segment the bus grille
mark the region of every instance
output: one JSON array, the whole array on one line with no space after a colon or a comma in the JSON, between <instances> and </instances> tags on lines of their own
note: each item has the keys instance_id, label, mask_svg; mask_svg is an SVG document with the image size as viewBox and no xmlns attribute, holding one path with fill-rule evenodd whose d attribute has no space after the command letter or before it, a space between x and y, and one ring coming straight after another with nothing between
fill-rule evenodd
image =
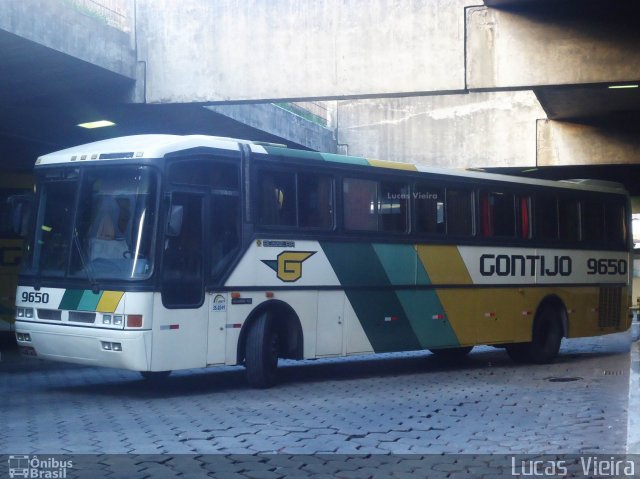
<instances>
[{"instance_id":1,"label":"bus grille","mask_svg":"<svg viewBox=\"0 0 640 479\"><path fill-rule=\"evenodd\" d=\"M63 313L59 310L42 309L38 309L37 311L38 317L39 319L48 320L61 320L61 313Z\"/></svg>"},{"instance_id":2,"label":"bus grille","mask_svg":"<svg viewBox=\"0 0 640 479\"><path fill-rule=\"evenodd\" d=\"M95 322L95 318L96 314L91 312L83 312L69 311L69 321L76 322L86 323L91 324Z\"/></svg>"},{"instance_id":3,"label":"bus grille","mask_svg":"<svg viewBox=\"0 0 640 479\"><path fill-rule=\"evenodd\" d=\"M622 287L601 287L599 295L599 320L598 324L600 328L613 327L620 327L621 311Z\"/></svg>"}]
</instances>

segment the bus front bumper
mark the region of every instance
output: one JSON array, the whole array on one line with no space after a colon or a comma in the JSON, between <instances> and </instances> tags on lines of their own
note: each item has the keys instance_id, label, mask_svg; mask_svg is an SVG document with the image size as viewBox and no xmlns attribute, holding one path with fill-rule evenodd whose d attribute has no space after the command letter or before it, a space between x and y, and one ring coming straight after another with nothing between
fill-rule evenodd
<instances>
[{"instance_id":1,"label":"bus front bumper","mask_svg":"<svg viewBox=\"0 0 640 479\"><path fill-rule=\"evenodd\" d=\"M43 359L95 366L108 367L140 371L149 370L150 358L151 331L146 330L142 331L112 330L30 322L16 320L15 326L17 341L21 351L24 355L33 356Z\"/></svg>"}]
</instances>

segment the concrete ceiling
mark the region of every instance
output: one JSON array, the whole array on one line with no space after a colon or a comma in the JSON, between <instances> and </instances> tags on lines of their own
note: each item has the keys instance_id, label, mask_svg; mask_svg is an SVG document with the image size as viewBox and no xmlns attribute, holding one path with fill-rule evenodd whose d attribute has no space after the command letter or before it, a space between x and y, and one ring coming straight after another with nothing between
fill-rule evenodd
<instances>
[{"instance_id":1,"label":"concrete ceiling","mask_svg":"<svg viewBox=\"0 0 640 479\"><path fill-rule=\"evenodd\" d=\"M157 105L133 104L128 101L135 86L132 80L22 38L0 30L0 170L30 169L38 155L74 145L116 136L149 133L205 134L281 142L282 139L250 127L197 105ZM80 123L104 119L116 122L115 126L89 130L76 126Z\"/></svg>"}]
</instances>

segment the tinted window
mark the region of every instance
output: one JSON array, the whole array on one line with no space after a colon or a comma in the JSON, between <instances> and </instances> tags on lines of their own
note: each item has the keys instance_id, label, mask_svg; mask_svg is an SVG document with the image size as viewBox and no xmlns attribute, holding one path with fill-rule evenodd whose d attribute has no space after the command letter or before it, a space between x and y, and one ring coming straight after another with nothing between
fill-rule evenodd
<instances>
[{"instance_id":1,"label":"tinted window","mask_svg":"<svg viewBox=\"0 0 640 479\"><path fill-rule=\"evenodd\" d=\"M438 188L423 184L417 184L414 193L414 201L416 216L416 230L421 233L440 234L445 234L445 198L444 189Z\"/></svg>"},{"instance_id":2,"label":"tinted window","mask_svg":"<svg viewBox=\"0 0 640 479\"><path fill-rule=\"evenodd\" d=\"M451 235L473 235L473 199L471 191L465 189L447 188L446 193L446 211L447 233Z\"/></svg>"},{"instance_id":3,"label":"tinted window","mask_svg":"<svg viewBox=\"0 0 640 479\"><path fill-rule=\"evenodd\" d=\"M558 202L559 222L559 227L560 239L567 241L580 241L580 205L577 200L569 199L562 199Z\"/></svg>"},{"instance_id":4,"label":"tinted window","mask_svg":"<svg viewBox=\"0 0 640 479\"><path fill-rule=\"evenodd\" d=\"M558 218L557 199L553 197L537 196L535 204L535 235L537 239L558 239Z\"/></svg>"},{"instance_id":5,"label":"tinted window","mask_svg":"<svg viewBox=\"0 0 640 479\"><path fill-rule=\"evenodd\" d=\"M625 209L623 204L616 202L607 202L605 205L605 239L608 244L612 246L623 246L626 242Z\"/></svg>"},{"instance_id":6,"label":"tinted window","mask_svg":"<svg viewBox=\"0 0 640 479\"><path fill-rule=\"evenodd\" d=\"M590 201L584 201L582 207L582 217L583 237L586 241L601 242L604 238L604 206L602 202L588 200Z\"/></svg>"},{"instance_id":7,"label":"tinted window","mask_svg":"<svg viewBox=\"0 0 640 479\"><path fill-rule=\"evenodd\" d=\"M271 226L296 226L296 201L295 174L292 172L268 171L262 170L259 179L259 185L258 220L260 224Z\"/></svg>"},{"instance_id":8,"label":"tinted window","mask_svg":"<svg viewBox=\"0 0 640 479\"><path fill-rule=\"evenodd\" d=\"M329 229L333 227L333 178L328 175L321 175L305 173L298 173L298 202L299 226L305 228L312 228Z\"/></svg>"},{"instance_id":9,"label":"tinted window","mask_svg":"<svg viewBox=\"0 0 640 479\"><path fill-rule=\"evenodd\" d=\"M380 182L379 207L378 211L379 215L379 231L402 233L408 231L408 207L409 197L408 185L394 182Z\"/></svg>"},{"instance_id":10,"label":"tinted window","mask_svg":"<svg viewBox=\"0 0 640 479\"><path fill-rule=\"evenodd\" d=\"M482 191L480 195L481 233L483 237L492 237L496 236L505 237L513 237L515 232L515 215L514 194L496 191L490 192Z\"/></svg>"},{"instance_id":11,"label":"tinted window","mask_svg":"<svg viewBox=\"0 0 640 479\"><path fill-rule=\"evenodd\" d=\"M343 183L343 193L344 225L345 229L349 230L372 231L377 231L377 216L376 212L377 194L377 182L373 181L360 179L346 178Z\"/></svg>"}]
</instances>

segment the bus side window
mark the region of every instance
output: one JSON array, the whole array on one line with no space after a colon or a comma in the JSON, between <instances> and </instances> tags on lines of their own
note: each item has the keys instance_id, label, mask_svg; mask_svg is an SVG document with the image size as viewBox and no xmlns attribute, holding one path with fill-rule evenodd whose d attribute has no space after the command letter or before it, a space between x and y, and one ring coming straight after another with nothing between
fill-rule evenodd
<instances>
[{"instance_id":1,"label":"bus side window","mask_svg":"<svg viewBox=\"0 0 640 479\"><path fill-rule=\"evenodd\" d=\"M558 238L558 217L557 198L554 196L537 196L535 200L535 222L535 236L537 239L548 240L553 240Z\"/></svg>"},{"instance_id":2,"label":"bus side window","mask_svg":"<svg viewBox=\"0 0 640 479\"><path fill-rule=\"evenodd\" d=\"M452 235L463 235L468 236L472 235L474 231L473 210L473 204L472 191L467 189L447 188L446 193L446 214L447 234Z\"/></svg>"},{"instance_id":3,"label":"bus side window","mask_svg":"<svg viewBox=\"0 0 640 479\"><path fill-rule=\"evenodd\" d=\"M608 245L612 247L622 247L626 244L627 238L625 209L624 204L612 201L610 201L605 204L605 229L605 239Z\"/></svg>"},{"instance_id":4,"label":"bus side window","mask_svg":"<svg viewBox=\"0 0 640 479\"><path fill-rule=\"evenodd\" d=\"M259 212L259 223L268 226L296 226L296 200L295 173L280 171L270 171L262 170L259 175L260 183L258 204Z\"/></svg>"},{"instance_id":5,"label":"bus side window","mask_svg":"<svg viewBox=\"0 0 640 479\"><path fill-rule=\"evenodd\" d=\"M582 203L582 218L583 240L590 242L601 243L604 238L604 205L598 201L591 201L587 200Z\"/></svg>"},{"instance_id":6,"label":"bus side window","mask_svg":"<svg viewBox=\"0 0 640 479\"><path fill-rule=\"evenodd\" d=\"M558 204L559 220L559 231L560 239L566 241L580 241L580 205L579 201L572 199L560 199Z\"/></svg>"},{"instance_id":7,"label":"bus side window","mask_svg":"<svg viewBox=\"0 0 640 479\"><path fill-rule=\"evenodd\" d=\"M515 232L515 213L514 194L496 191L489 192L485 191L480 191L481 235L484 237L513 237Z\"/></svg>"},{"instance_id":8,"label":"bus side window","mask_svg":"<svg viewBox=\"0 0 640 479\"><path fill-rule=\"evenodd\" d=\"M529 239L532 237L531 230L531 198L528 196L521 196L517 197L518 215L518 237L522 239Z\"/></svg>"},{"instance_id":9,"label":"bus side window","mask_svg":"<svg viewBox=\"0 0 640 479\"><path fill-rule=\"evenodd\" d=\"M343 179L343 189L344 227L348 230L371 231L377 231L377 181L349 178Z\"/></svg>"},{"instance_id":10,"label":"bus side window","mask_svg":"<svg viewBox=\"0 0 640 479\"><path fill-rule=\"evenodd\" d=\"M300 227L305 228L331 229L333 226L333 176L325 175L302 173L298 173L298 183L297 187L298 195L298 213L299 217L298 222Z\"/></svg>"},{"instance_id":11,"label":"bus side window","mask_svg":"<svg viewBox=\"0 0 640 479\"><path fill-rule=\"evenodd\" d=\"M414 202L416 214L416 229L418 233L439 234L445 234L444 196L444 189L424 184L416 184L414 192Z\"/></svg>"},{"instance_id":12,"label":"bus side window","mask_svg":"<svg viewBox=\"0 0 640 479\"><path fill-rule=\"evenodd\" d=\"M401 183L383 181L380 184L378 211L379 217L379 230L386 232L403 233L408 231L408 206L409 194L408 185Z\"/></svg>"}]
</instances>

